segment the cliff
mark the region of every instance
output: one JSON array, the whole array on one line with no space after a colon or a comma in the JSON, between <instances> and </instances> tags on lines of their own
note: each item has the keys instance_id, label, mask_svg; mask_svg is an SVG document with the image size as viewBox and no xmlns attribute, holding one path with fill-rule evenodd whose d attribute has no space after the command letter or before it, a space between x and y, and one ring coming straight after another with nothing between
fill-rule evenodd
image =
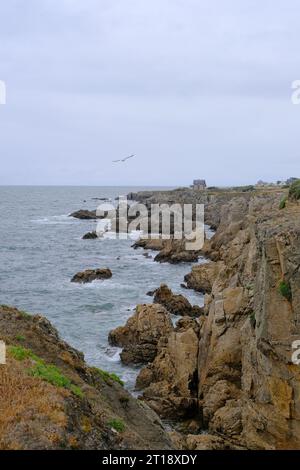
<instances>
[{"instance_id":1,"label":"cliff","mask_svg":"<svg viewBox=\"0 0 300 470\"><path fill-rule=\"evenodd\" d=\"M292 342L300 339L300 206L295 199L280 205L284 191L272 190L234 193L230 191L213 195L207 194L206 211L206 221L212 221L217 231L212 239L206 242L203 253L210 261L206 264L195 265L185 279L190 287L205 293L205 315L200 318L199 331L189 324L174 331L164 340L153 363L143 369L138 379L139 388L144 388L144 398L162 417L171 414L186 420L185 435L179 438L181 447L192 449L300 449L300 367L292 362ZM156 193L150 198L160 203L160 194ZM190 431L190 418L194 418L193 435ZM184 403L189 405L184 414ZM191 199L188 191L187 203ZM185 369L179 366L184 363Z\"/></svg>"}]
</instances>

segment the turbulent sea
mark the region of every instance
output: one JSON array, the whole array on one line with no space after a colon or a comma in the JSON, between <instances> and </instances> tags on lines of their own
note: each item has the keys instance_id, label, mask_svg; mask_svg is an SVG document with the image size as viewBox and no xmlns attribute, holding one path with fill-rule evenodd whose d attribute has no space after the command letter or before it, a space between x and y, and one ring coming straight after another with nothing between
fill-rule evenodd
<instances>
[{"instance_id":1,"label":"turbulent sea","mask_svg":"<svg viewBox=\"0 0 300 470\"><path fill-rule=\"evenodd\" d=\"M119 358L119 350L108 345L107 339L108 333L111 329L124 324L138 303L151 303L152 299L145 293L159 286L163 282L167 283L175 293L182 293L194 304L203 305L203 296L192 291L180 288L184 275L190 271L191 264L170 265L157 263L143 255L144 250L130 248L134 241L113 239L82 240L83 234L96 228L95 221L76 220L67 216L72 212L79 209L95 209L100 202L92 198L109 198L113 200L120 195L125 195L132 191L155 189L151 188L121 187L0 187L1 222L0 229L0 303L14 306L32 313L40 313L47 317L58 330L62 338L84 353L86 361L92 365L117 373L125 382L127 387L133 390L137 369L123 366ZM70 282L71 277L77 272L88 268L107 267L113 271L112 279L81 285ZM155 253L148 252L154 257Z\"/></svg>"}]
</instances>

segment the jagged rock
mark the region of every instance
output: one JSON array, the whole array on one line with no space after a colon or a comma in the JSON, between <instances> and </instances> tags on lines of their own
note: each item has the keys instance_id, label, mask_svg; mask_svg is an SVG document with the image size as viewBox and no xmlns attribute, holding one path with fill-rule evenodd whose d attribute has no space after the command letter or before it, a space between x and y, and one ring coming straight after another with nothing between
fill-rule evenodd
<instances>
[{"instance_id":1,"label":"jagged rock","mask_svg":"<svg viewBox=\"0 0 300 470\"><path fill-rule=\"evenodd\" d=\"M211 293L213 284L219 272L220 268L220 263L212 262L208 262L210 263L206 263L193 266L191 273L188 273L184 278L188 288L191 288L199 292L204 293Z\"/></svg>"},{"instance_id":2,"label":"jagged rock","mask_svg":"<svg viewBox=\"0 0 300 470\"><path fill-rule=\"evenodd\" d=\"M90 211L91 210L81 209L70 214L69 216L72 217L85 220L93 220L98 218L96 214L96 210Z\"/></svg>"},{"instance_id":3,"label":"jagged rock","mask_svg":"<svg viewBox=\"0 0 300 470\"><path fill-rule=\"evenodd\" d=\"M182 262L192 262L197 261L200 255L199 251L186 250L186 239L173 239L175 238L165 239L160 238L158 239L150 239L142 238L133 244L133 248L139 248L139 247L156 251L160 252L155 256L154 261L161 262L167 262L175 264Z\"/></svg>"},{"instance_id":4,"label":"jagged rock","mask_svg":"<svg viewBox=\"0 0 300 470\"><path fill-rule=\"evenodd\" d=\"M174 264L184 262L193 262L197 261L200 255L199 251L186 250L186 239L179 240L175 239L164 240L163 247L159 253L154 259L154 261L161 262L168 262Z\"/></svg>"},{"instance_id":5,"label":"jagged rock","mask_svg":"<svg viewBox=\"0 0 300 470\"><path fill-rule=\"evenodd\" d=\"M95 231L91 231L93 232L88 232L81 238L84 239L97 239L98 237L97 232Z\"/></svg>"},{"instance_id":6,"label":"jagged rock","mask_svg":"<svg viewBox=\"0 0 300 470\"><path fill-rule=\"evenodd\" d=\"M199 435L188 435L186 438L185 449L194 451L209 450L224 450L227 448L225 440L221 437L215 435L207 434L203 434Z\"/></svg>"},{"instance_id":7,"label":"jagged rock","mask_svg":"<svg viewBox=\"0 0 300 470\"><path fill-rule=\"evenodd\" d=\"M145 363L153 361L158 351L158 343L161 338L168 335L174 329L168 312L162 305L138 305L134 315L128 319L126 325L112 330L109 334L109 341L111 345L122 347L123 349L120 356L122 361L127 364L134 363Z\"/></svg>"},{"instance_id":8,"label":"jagged rock","mask_svg":"<svg viewBox=\"0 0 300 470\"><path fill-rule=\"evenodd\" d=\"M145 294L148 296L153 297L156 291L156 289L154 290L149 291Z\"/></svg>"},{"instance_id":9,"label":"jagged rock","mask_svg":"<svg viewBox=\"0 0 300 470\"><path fill-rule=\"evenodd\" d=\"M137 389L143 389L143 398L160 416L164 417L183 418L197 414L198 403L197 392L198 373L197 372L198 350L199 336L198 338L199 326L197 321L187 317L184 317L180 327L170 333L164 345L160 344L160 351L152 363L143 368L137 377L136 384Z\"/></svg>"},{"instance_id":10,"label":"jagged rock","mask_svg":"<svg viewBox=\"0 0 300 470\"><path fill-rule=\"evenodd\" d=\"M159 251L163 249L165 242L165 240L160 239L162 238L157 239L145 238L141 238L135 242L132 246L135 249L140 248L149 249L155 251Z\"/></svg>"},{"instance_id":11,"label":"jagged rock","mask_svg":"<svg viewBox=\"0 0 300 470\"><path fill-rule=\"evenodd\" d=\"M192 306L188 300L184 296L180 294L173 294L166 284L162 284L155 292L154 299L154 303L158 303L162 305L171 313L175 315L185 315L195 317L203 314L203 309L199 306L196 305Z\"/></svg>"},{"instance_id":12,"label":"jagged rock","mask_svg":"<svg viewBox=\"0 0 300 470\"><path fill-rule=\"evenodd\" d=\"M83 283L87 283L91 282L95 280L99 280L108 279L112 277L112 273L110 269L108 268L103 268L99 269L89 269L82 272L77 272L79 273L75 274L71 280L71 282Z\"/></svg>"},{"instance_id":13,"label":"jagged rock","mask_svg":"<svg viewBox=\"0 0 300 470\"><path fill-rule=\"evenodd\" d=\"M207 222L216 227L216 233L201 251L214 262L204 266L195 266L187 279L188 286L205 293L205 309L207 316L201 316L199 349L197 397L210 435L193 436L188 448L300 449L300 407L298 398L300 394L300 370L298 365L292 363L292 342L300 337L300 207L298 202L288 201L284 209L279 211L279 203L285 193L281 189L243 193L235 190L207 192L205 216ZM171 367L166 367L170 357L164 345L154 362L140 373L139 379L145 389L145 400L162 414L174 411L174 388L170 387L171 379L165 380ZM155 203L167 202L167 198L186 203L195 198L195 193L185 190L147 194L138 194L135 198ZM178 334L175 330L172 335Z\"/></svg>"}]
</instances>

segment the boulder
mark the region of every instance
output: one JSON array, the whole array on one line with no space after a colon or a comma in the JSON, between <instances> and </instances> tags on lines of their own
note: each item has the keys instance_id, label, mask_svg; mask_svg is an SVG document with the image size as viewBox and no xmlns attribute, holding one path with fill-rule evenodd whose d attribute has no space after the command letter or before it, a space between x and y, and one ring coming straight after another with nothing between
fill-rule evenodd
<instances>
[{"instance_id":1,"label":"boulder","mask_svg":"<svg viewBox=\"0 0 300 470\"><path fill-rule=\"evenodd\" d=\"M87 220L93 220L98 218L96 214L96 210L91 211L89 210L81 209L70 214L69 217L73 217L78 219Z\"/></svg>"},{"instance_id":2,"label":"boulder","mask_svg":"<svg viewBox=\"0 0 300 470\"><path fill-rule=\"evenodd\" d=\"M91 231L93 232L88 232L81 238L84 239L97 239L98 237L97 232L95 231Z\"/></svg>"},{"instance_id":3,"label":"boulder","mask_svg":"<svg viewBox=\"0 0 300 470\"><path fill-rule=\"evenodd\" d=\"M145 304L143 305L138 305L134 315L128 319L125 326L119 327L113 330L109 334L109 343L114 346L118 346L123 348L120 356L123 363L128 364L132 364L145 363L153 361L158 351L158 344L162 337L167 336L174 329L168 312L162 305L153 305Z\"/></svg>"},{"instance_id":4,"label":"boulder","mask_svg":"<svg viewBox=\"0 0 300 470\"><path fill-rule=\"evenodd\" d=\"M108 268L103 268L99 269L89 269L82 272L77 272L79 273L75 274L71 280L71 282L83 283L87 283L91 282L95 280L99 280L108 279L112 277L112 273L110 269Z\"/></svg>"},{"instance_id":5,"label":"boulder","mask_svg":"<svg viewBox=\"0 0 300 470\"><path fill-rule=\"evenodd\" d=\"M155 291L154 299L154 303L158 303L162 305L171 313L175 315L188 316L195 317L203 314L203 310L201 307L196 305L192 306L188 300L184 296L180 294L173 294L171 290L166 284L162 284L159 289Z\"/></svg>"}]
</instances>

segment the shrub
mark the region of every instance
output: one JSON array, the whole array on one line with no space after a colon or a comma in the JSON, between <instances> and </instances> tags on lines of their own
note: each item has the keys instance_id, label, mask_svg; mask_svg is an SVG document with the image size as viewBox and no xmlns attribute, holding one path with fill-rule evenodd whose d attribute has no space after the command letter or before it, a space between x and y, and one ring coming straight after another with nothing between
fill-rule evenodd
<instances>
[{"instance_id":1,"label":"shrub","mask_svg":"<svg viewBox=\"0 0 300 470\"><path fill-rule=\"evenodd\" d=\"M108 372L103 370L96 367L92 367L91 369L97 374L108 384L109 384L110 380L114 381L114 382L118 383L122 386L124 386L124 383L117 374Z\"/></svg>"},{"instance_id":2,"label":"shrub","mask_svg":"<svg viewBox=\"0 0 300 470\"><path fill-rule=\"evenodd\" d=\"M285 281L286 280L282 280L279 285L279 290L280 294L284 297L290 302L291 302L292 298L292 293L290 283Z\"/></svg>"},{"instance_id":3,"label":"shrub","mask_svg":"<svg viewBox=\"0 0 300 470\"><path fill-rule=\"evenodd\" d=\"M26 337L25 339L25 336L21 335L16 335L15 339L18 341L25 341Z\"/></svg>"},{"instance_id":4,"label":"shrub","mask_svg":"<svg viewBox=\"0 0 300 470\"><path fill-rule=\"evenodd\" d=\"M119 399L120 402L122 406L126 409L128 407L129 403L129 397L125 395L123 397L122 395Z\"/></svg>"},{"instance_id":5,"label":"shrub","mask_svg":"<svg viewBox=\"0 0 300 470\"><path fill-rule=\"evenodd\" d=\"M286 206L287 197L286 196L282 198L279 205L279 209L281 210L285 208Z\"/></svg>"},{"instance_id":6,"label":"shrub","mask_svg":"<svg viewBox=\"0 0 300 470\"><path fill-rule=\"evenodd\" d=\"M289 198L293 200L299 200L300 198L300 179L291 184L289 191Z\"/></svg>"},{"instance_id":7,"label":"shrub","mask_svg":"<svg viewBox=\"0 0 300 470\"><path fill-rule=\"evenodd\" d=\"M107 424L114 429L119 432L123 432L125 429L125 425L123 421L118 419L113 419L109 421L108 422Z\"/></svg>"}]
</instances>

